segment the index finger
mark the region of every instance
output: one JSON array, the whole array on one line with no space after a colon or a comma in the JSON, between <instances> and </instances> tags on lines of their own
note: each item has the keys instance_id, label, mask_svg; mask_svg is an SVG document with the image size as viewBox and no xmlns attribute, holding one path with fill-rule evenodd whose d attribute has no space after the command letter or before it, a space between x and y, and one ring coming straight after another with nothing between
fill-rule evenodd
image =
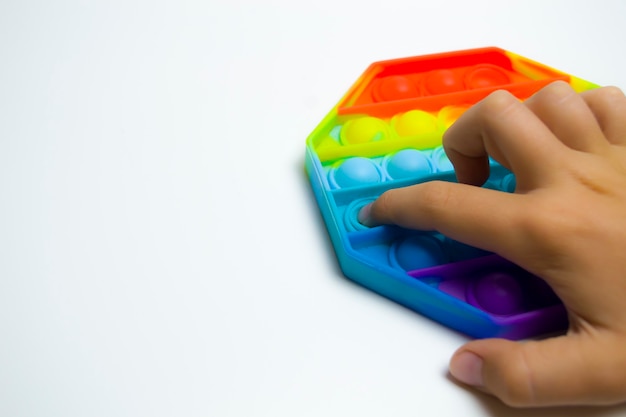
<instances>
[{"instance_id":1,"label":"index finger","mask_svg":"<svg viewBox=\"0 0 626 417\"><path fill-rule=\"evenodd\" d=\"M450 182L440 181L431 181L407 187L388 190L372 203L364 207L359 214L359 221L368 227L384 224L392 224L411 229L439 232L455 240L508 257L521 250L520 245L523 241L520 232L519 222L527 210L523 200L525 196L501 192L495 190Z\"/></svg>"},{"instance_id":2,"label":"index finger","mask_svg":"<svg viewBox=\"0 0 626 417\"><path fill-rule=\"evenodd\" d=\"M558 164L560 159L556 155L569 150L532 111L507 91L501 90L493 93L466 111L445 133L443 141L446 152L455 169L459 182L482 185L489 175L489 166L488 161L489 155L515 173L519 189L532 189L550 180L559 170Z\"/></svg>"}]
</instances>

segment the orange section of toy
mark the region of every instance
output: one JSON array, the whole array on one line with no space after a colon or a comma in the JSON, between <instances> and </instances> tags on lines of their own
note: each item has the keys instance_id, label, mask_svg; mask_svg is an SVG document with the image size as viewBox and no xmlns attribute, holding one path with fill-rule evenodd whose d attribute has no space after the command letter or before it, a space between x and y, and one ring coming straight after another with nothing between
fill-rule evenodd
<instances>
[{"instance_id":1,"label":"orange section of toy","mask_svg":"<svg viewBox=\"0 0 626 417\"><path fill-rule=\"evenodd\" d=\"M367 114L380 117L388 117L397 113L416 108L428 111L437 111L446 105L472 105L497 89L506 89L520 99L525 99L544 86L556 80L563 80L569 82L569 75L515 55L509 54L498 48L483 48L471 50L377 62L369 67L354 87L338 105L338 114Z\"/></svg>"}]
</instances>

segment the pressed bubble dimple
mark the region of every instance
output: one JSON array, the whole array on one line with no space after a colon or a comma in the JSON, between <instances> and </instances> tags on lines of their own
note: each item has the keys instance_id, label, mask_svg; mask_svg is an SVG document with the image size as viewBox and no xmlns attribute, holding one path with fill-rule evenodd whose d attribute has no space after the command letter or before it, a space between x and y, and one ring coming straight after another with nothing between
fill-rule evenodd
<instances>
[{"instance_id":1,"label":"pressed bubble dimple","mask_svg":"<svg viewBox=\"0 0 626 417\"><path fill-rule=\"evenodd\" d=\"M422 176L432 173L433 169L429 159L425 154L417 150L411 149L406 149L396 153L387 159L386 164L387 172L391 178L398 179Z\"/></svg>"},{"instance_id":2,"label":"pressed bubble dimple","mask_svg":"<svg viewBox=\"0 0 626 417\"><path fill-rule=\"evenodd\" d=\"M360 222L358 217L360 213L364 206L373 202L376 199L368 197L354 200L346 207L346 211L344 213L344 222L346 227L348 231L353 231L364 230L369 228L368 226Z\"/></svg>"},{"instance_id":3,"label":"pressed bubble dimple","mask_svg":"<svg viewBox=\"0 0 626 417\"><path fill-rule=\"evenodd\" d=\"M339 167L335 168L332 174L335 182L340 188L351 187L368 184L376 183L382 181L382 176L378 168L374 162L366 158L359 157L355 157L349 159L342 163Z\"/></svg>"}]
</instances>

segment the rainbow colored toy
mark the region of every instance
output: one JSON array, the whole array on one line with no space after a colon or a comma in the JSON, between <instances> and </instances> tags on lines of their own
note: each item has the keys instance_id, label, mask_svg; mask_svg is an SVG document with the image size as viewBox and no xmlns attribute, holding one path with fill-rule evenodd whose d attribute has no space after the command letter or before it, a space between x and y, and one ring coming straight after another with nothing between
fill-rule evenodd
<instances>
[{"instance_id":1,"label":"rainbow colored toy","mask_svg":"<svg viewBox=\"0 0 626 417\"><path fill-rule=\"evenodd\" d=\"M393 226L366 227L357 220L359 210L386 190L432 180L456 181L453 169L441 146L442 134L467 108L497 89L505 89L523 100L554 80L565 80L579 92L598 86L499 48L483 48L395 60L376 62L370 66L308 137L306 149L306 168L316 198L342 269L346 276L366 287L438 322L474 337L499 337L518 339L564 330L567 326L567 315L560 301L543 281L500 257L454 241L440 234L408 230ZM491 162L491 177L484 186L507 192L515 191L515 176L496 162Z\"/></svg>"}]
</instances>

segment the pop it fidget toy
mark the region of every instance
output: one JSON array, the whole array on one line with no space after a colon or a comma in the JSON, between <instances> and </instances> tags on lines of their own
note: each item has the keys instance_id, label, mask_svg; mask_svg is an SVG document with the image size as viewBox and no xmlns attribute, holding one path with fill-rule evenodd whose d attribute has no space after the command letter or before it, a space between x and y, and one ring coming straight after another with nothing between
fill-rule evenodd
<instances>
[{"instance_id":1,"label":"pop it fidget toy","mask_svg":"<svg viewBox=\"0 0 626 417\"><path fill-rule=\"evenodd\" d=\"M357 220L358 211L386 190L433 180L456 181L453 168L441 146L442 134L467 108L497 89L506 89L522 101L554 80L565 80L578 92L597 87L596 85L499 48L476 49L377 62L370 66L308 137L306 145L306 168L313 190L342 269L346 276L368 288L449 327L475 337L498 337L520 339L563 330L567 325L567 315L560 301L543 281L500 257L454 241L440 234L408 230L393 226L366 227ZM490 177L484 186L505 192L515 192L515 176L506 169L492 160Z\"/></svg>"}]
</instances>

